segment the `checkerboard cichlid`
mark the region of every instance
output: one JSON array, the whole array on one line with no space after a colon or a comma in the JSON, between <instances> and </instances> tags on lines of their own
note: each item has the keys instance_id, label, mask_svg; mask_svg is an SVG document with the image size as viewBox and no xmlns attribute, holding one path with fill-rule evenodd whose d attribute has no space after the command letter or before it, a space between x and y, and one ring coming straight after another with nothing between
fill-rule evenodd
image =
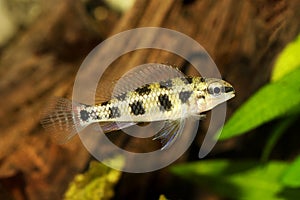
<instances>
[{"instance_id":1,"label":"checkerboard cichlid","mask_svg":"<svg viewBox=\"0 0 300 200\"><path fill-rule=\"evenodd\" d=\"M65 142L87 126L93 123L99 123L105 133L121 129L142 122L165 121L166 123L159 133L156 134L153 139L158 139L162 141L163 145L162 149L168 148L177 139L181 132L186 118L193 117L200 119L204 116L203 113L212 109L216 106L234 97L235 92L232 86L224 80L213 78L194 77L186 76L179 71L170 66L161 64L149 64L144 67L127 74L119 80L120 82L115 89L110 100L94 105L88 105L71 101L67 99L60 98L53 102L52 108L44 117L41 121L42 125L47 129L51 131L55 138L61 143Z\"/></svg>"}]
</instances>

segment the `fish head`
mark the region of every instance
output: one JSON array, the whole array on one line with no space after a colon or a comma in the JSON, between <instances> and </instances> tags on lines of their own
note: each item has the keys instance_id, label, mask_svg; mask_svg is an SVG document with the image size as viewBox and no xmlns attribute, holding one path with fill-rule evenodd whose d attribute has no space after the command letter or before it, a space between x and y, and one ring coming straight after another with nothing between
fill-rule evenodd
<instances>
[{"instance_id":1,"label":"fish head","mask_svg":"<svg viewBox=\"0 0 300 200\"><path fill-rule=\"evenodd\" d=\"M214 78L205 78L205 82L204 95L202 93L202 99L199 98L198 102L198 106L201 111L207 111L212 109L216 106L234 97L235 95L235 91L232 85L225 81L220 79Z\"/></svg>"}]
</instances>

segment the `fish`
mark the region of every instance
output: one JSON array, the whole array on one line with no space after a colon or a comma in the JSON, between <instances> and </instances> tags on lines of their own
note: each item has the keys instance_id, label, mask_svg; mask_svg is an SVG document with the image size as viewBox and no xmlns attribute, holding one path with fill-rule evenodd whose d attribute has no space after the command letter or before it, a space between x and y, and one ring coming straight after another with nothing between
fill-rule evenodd
<instances>
[{"instance_id":1,"label":"fish","mask_svg":"<svg viewBox=\"0 0 300 200\"><path fill-rule=\"evenodd\" d=\"M163 128L157 134L153 136L153 140L159 140L162 144L161 150L167 149L176 141L183 131L184 124L186 119L192 117L200 120L205 118L205 113L220 104L227 101L235 96L235 90L231 84L221 79L213 78L207 78L199 76L187 76L178 69L166 64L151 63L140 66L126 74L120 79L115 87L110 99L106 101L92 105L77 102L64 98L58 98L52 101L49 105L50 109L44 113L41 123L44 128L51 132L55 139L59 143L64 143L68 141L75 135L91 124L95 123L99 123L104 133L115 131L137 124L146 122L165 121Z\"/></svg>"}]
</instances>

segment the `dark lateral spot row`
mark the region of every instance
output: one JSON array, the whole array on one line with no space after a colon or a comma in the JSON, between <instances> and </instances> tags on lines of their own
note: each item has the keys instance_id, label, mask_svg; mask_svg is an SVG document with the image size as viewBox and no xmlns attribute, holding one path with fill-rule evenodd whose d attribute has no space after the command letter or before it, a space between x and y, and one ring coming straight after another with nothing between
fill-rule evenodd
<instances>
[{"instance_id":1,"label":"dark lateral spot row","mask_svg":"<svg viewBox=\"0 0 300 200\"><path fill-rule=\"evenodd\" d=\"M98 120L102 119L101 116L97 115L96 111L94 110L92 110L90 114L90 116L91 116L93 120Z\"/></svg>"},{"instance_id":2,"label":"dark lateral spot row","mask_svg":"<svg viewBox=\"0 0 300 200\"><path fill-rule=\"evenodd\" d=\"M186 84L191 84L193 82L193 78L191 77L184 77L180 79Z\"/></svg>"},{"instance_id":3,"label":"dark lateral spot row","mask_svg":"<svg viewBox=\"0 0 300 200\"><path fill-rule=\"evenodd\" d=\"M119 101L124 101L126 97L126 93L124 93L119 95L116 97Z\"/></svg>"},{"instance_id":4,"label":"dark lateral spot row","mask_svg":"<svg viewBox=\"0 0 300 200\"><path fill-rule=\"evenodd\" d=\"M183 91L179 93L179 99L180 99L182 103L186 103L187 101L190 97L193 92L191 91Z\"/></svg>"},{"instance_id":5,"label":"dark lateral spot row","mask_svg":"<svg viewBox=\"0 0 300 200\"><path fill-rule=\"evenodd\" d=\"M109 114L109 118L116 118L121 116L120 111L118 107L112 106L114 107L110 107L109 109L110 113Z\"/></svg>"},{"instance_id":6,"label":"dark lateral spot row","mask_svg":"<svg viewBox=\"0 0 300 200\"><path fill-rule=\"evenodd\" d=\"M145 86L138 88L135 90L139 95L146 95L150 93L151 91L151 89L150 89L148 84L145 85Z\"/></svg>"},{"instance_id":7,"label":"dark lateral spot row","mask_svg":"<svg viewBox=\"0 0 300 200\"><path fill-rule=\"evenodd\" d=\"M131 104L128 105L131 107L131 112L135 115L141 115L145 114L145 110L142 105L142 102L140 101L136 101Z\"/></svg>"},{"instance_id":8,"label":"dark lateral spot row","mask_svg":"<svg viewBox=\"0 0 300 200\"><path fill-rule=\"evenodd\" d=\"M172 80L171 79L166 81L162 81L158 84L160 84L160 88L164 88L167 89L172 87Z\"/></svg>"},{"instance_id":9,"label":"dark lateral spot row","mask_svg":"<svg viewBox=\"0 0 300 200\"><path fill-rule=\"evenodd\" d=\"M83 121L87 121L89 119L89 115L87 111L85 110L81 110L80 113L80 119Z\"/></svg>"},{"instance_id":10,"label":"dark lateral spot row","mask_svg":"<svg viewBox=\"0 0 300 200\"><path fill-rule=\"evenodd\" d=\"M197 98L200 99L205 99L205 96L203 95L197 95Z\"/></svg>"},{"instance_id":11,"label":"dark lateral spot row","mask_svg":"<svg viewBox=\"0 0 300 200\"><path fill-rule=\"evenodd\" d=\"M170 100L169 101L169 96L166 94L162 94L164 95L160 95L158 98L160 105L160 110L165 111L167 111L171 110L172 104Z\"/></svg>"},{"instance_id":12,"label":"dark lateral spot row","mask_svg":"<svg viewBox=\"0 0 300 200\"><path fill-rule=\"evenodd\" d=\"M102 102L101 105L101 106L105 106L110 103L109 102L109 101L104 101L106 102Z\"/></svg>"}]
</instances>

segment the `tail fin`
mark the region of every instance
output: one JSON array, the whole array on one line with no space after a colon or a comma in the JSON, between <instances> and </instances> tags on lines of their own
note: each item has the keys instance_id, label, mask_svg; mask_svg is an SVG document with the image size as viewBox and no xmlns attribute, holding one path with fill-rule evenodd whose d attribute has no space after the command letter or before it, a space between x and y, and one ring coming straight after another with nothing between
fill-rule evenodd
<instances>
[{"instance_id":1,"label":"tail fin","mask_svg":"<svg viewBox=\"0 0 300 200\"><path fill-rule=\"evenodd\" d=\"M57 142L61 144L66 142L80 131L87 126L81 124L79 119L80 119L78 110L75 108L80 106L80 104L71 101L67 99L61 98L54 98L46 105L47 109L43 113L43 117L40 122L45 129L50 132L52 138Z\"/></svg>"}]
</instances>

